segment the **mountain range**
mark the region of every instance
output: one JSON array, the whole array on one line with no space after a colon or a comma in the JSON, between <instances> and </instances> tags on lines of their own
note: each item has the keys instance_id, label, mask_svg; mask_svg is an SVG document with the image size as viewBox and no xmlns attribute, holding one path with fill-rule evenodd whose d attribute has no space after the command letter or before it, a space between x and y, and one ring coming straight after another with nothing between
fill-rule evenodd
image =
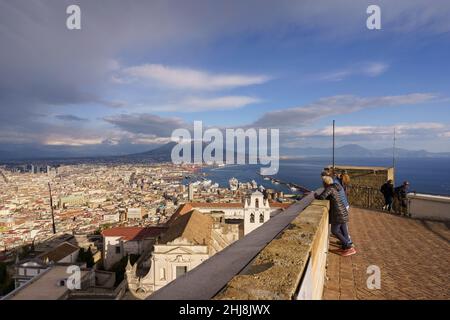
<instances>
[{"instance_id":1,"label":"mountain range","mask_svg":"<svg viewBox=\"0 0 450 320\"><path fill-rule=\"evenodd\" d=\"M83 159L88 159L91 161L98 159L116 161L142 161L149 160L162 162L171 160L171 152L176 143L173 141L163 145L147 151L122 155L117 155L105 156L96 154L90 155L78 155L60 150L53 150L47 151L44 149L31 149L27 152L26 150L18 153L10 151L0 151L0 160L2 161L28 159L28 160L37 159ZM363 158L367 157L390 158L394 155L392 148L376 149L368 149L356 144L349 144L335 148L335 157L346 157ZM330 157L332 154L332 148L319 148L310 147L306 148L282 148L280 151L280 157L285 158L308 157ZM450 152L434 153L423 150L412 150L396 148L395 153L395 157L408 158L439 157L450 157ZM193 156L193 145L191 145L191 153Z\"/></svg>"},{"instance_id":2,"label":"mountain range","mask_svg":"<svg viewBox=\"0 0 450 320\"><path fill-rule=\"evenodd\" d=\"M373 149L368 149L356 144L349 144L335 148L335 157L350 157L361 158L368 157L389 158L393 157L393 148ZM300 148L284 149L279 153L283 156L290 157L319 157L332 155L332 148L314 148L311 147L307 148ZM395 156L405 158L440 157L450 157L450 152L436 153L429 152L425 150L411 150L400 148L395 148Z\"/></svg>"}]
</instances>

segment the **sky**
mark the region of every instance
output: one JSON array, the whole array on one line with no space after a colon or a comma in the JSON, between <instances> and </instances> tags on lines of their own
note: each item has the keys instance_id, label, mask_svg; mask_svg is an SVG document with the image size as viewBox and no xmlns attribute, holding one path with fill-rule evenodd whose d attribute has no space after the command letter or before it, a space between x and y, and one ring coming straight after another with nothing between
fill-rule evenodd
<instances>
[{"instance_id":1,"label":"sky","mask_svg":"<svg viewBox=\"0 0 450 320\"><path fill-rule=\"evenodd\" d=\"M395 127L398 147L410 149L423 149L433 152L450 152L450 2L446 0L398 0L394 1L304 0L150 1L0 0L0 151L20 152L24 150L51 154L57 151L73 155L98 155L121 154L145 151L168 142L174 129L192 127L193 121L202 121L204 127L231 128L275 128L280 130L281 145L286 148L330 147L332 119L336 120L336 141L338 145L353 143L372 149L391 147ZM381 10L381 30L369 30L366 25L367 6L377 4ZM81 30L68 30L66 8L74 3L81 8Z\"/></svg>"}]
</instances>

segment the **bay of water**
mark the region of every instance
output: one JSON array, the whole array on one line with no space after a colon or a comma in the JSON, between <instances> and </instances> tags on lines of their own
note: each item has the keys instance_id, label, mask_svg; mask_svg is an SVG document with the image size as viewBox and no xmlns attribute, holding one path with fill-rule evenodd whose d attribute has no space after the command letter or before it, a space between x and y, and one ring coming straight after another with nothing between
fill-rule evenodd
<instances>
[{"instance_id":1,"label":"bay of water","mask_svg":"<svg viewBox=\"0 0 450 320\"><path fill-rule=\"evenodd\" d=\"M396 160L395 180L397 185L407 179L410 183L410 191L433 194L450 195L450 180L449 159L441 158L400 158ZM278 174L272 176L285 182L292 182L313 190L321 186L320 174L324 167L330 165L330 158L305 158L303 159L280 160L280 166ZM228 181L231 177L235 177L241 182L248 182L254 179L260 186L261 184L266 188L270 188L287 192L291 192L288 188L281 185L275 185L259 176L259 165L229 165L224 167L203 169L209 179L224 187L228 187ZM392 159L386 158L338 158L335 165L379 166L392 166Z\"/></svg>"}]
</instances>

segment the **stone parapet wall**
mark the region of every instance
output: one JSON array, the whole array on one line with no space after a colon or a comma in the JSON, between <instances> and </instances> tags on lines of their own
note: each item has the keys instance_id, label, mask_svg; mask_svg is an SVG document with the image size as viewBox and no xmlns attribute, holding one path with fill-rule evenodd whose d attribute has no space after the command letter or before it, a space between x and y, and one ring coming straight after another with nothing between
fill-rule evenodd
<instances>
[{"instance_id":1,"label":"stone parapet wall","mask_svg":"<svg viewBox=\"0 0 450 320\"><path fill-rule=\"evenodd\" d=\"M240 299L244 300L277 299L289 300L298 298L300 289L307 287L307 299L321 299L322 295L324 282L328 241L328 215L329 205L328 201L314 200L308 207L299 214L284 231L264 248L243 272L233 278L221 292L214 297L214 299ZM308 265L310 266L308 277L304 276Z\"/></svg>"}]
</instances>

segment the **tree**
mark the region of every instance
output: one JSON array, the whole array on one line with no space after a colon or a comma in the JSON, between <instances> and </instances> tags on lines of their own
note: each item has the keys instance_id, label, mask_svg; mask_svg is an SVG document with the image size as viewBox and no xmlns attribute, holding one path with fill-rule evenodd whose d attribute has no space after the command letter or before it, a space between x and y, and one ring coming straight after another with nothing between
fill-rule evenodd
<instances>
[{"instance_id":1,"label":"tree","mask_svg":"<svg viewBox=\"0 0 450 320\"><path fill-rule=\"evenodd\" d=\"M85 261L88 268L89 268L93 267L95 263L94 260L93 254L90 245L85 255Z\"/></svg>"},{"instance_id":2,"label":"tree","mask_svg":"<svg viewBox=\"0 0 450 320\"><path fill-rule=\"evenodd\" d=\"M8 273L7 266L7 264L3 262L0 262L0 295L5 295L11 291L14 290L15 285L13 280Z\"/></svg>"},{"instance_id":3,"label":"tree","mask_svg":"<svg viewBox=\"0 0 450 320\"><path fill-rule=\"evenodd\" d=\"M5 283L8 277L7 270L7 266L4 262L0 262L0 286Z\"/></svg>"},{"instance_id":4,"label":"tree","mask_svg":"<svg viewBox=\"0 0 450 320\"><path fill-rule=\"evenodd\" d=\"M80 262L86 263L86 267L90 268L94 266L95 262L94 261L93 254L90 246L87 251L83 248L80 248L78 257L77 261Z\"/></svg>"},{"instance_id":5,"label":"tree","mask_svg":"<svg viewBox=\"0 0 450 320\"><path fill-rule=\"evenodd\" d=\"M85 259L86 253L84 249L85 248L80 248L77 260L79 262L85 262Z\"/></svg>"},{"instance_id":6,"label":"tree","mask_svg":"<svg viewBox=\"0 0 450 320\"><path fill-rule=\"evenodd\" d=\"M26 258L32 251L32 247L27 245L25 245L21 248L21 252L19 254L19 258L22 259Z\"/></svg>"},{"instance_id":7,"label":"tree","mask_svg":"<svg viewBox=\"0 0 450 320\"><path fill-rule=\"evenodd\" d=\"M115 285L117 285L121 283L124 278L124 276L126 268L128 261L128 256L124 256L122 259L117 262L111 267L111 271L114 272L115 272L116 277L116 281Z\"/></svg>"},{"instance_id":8,"label":"tree","mask_svg":"<svg viewBox=\"0 0 450 320\"><path fill-rule=\"evenodd\" d=\"M133 264L139 259L140 255L131 254L131 255L124 256L122 259L117 262L112 266L111 271L115 272L116 276L116 281L115 285L117 285L121 283L124 278L125 273L127 264L128 264L128 257L130 260L131 265L135 265Z\"/></svg>"}]
</instances>

